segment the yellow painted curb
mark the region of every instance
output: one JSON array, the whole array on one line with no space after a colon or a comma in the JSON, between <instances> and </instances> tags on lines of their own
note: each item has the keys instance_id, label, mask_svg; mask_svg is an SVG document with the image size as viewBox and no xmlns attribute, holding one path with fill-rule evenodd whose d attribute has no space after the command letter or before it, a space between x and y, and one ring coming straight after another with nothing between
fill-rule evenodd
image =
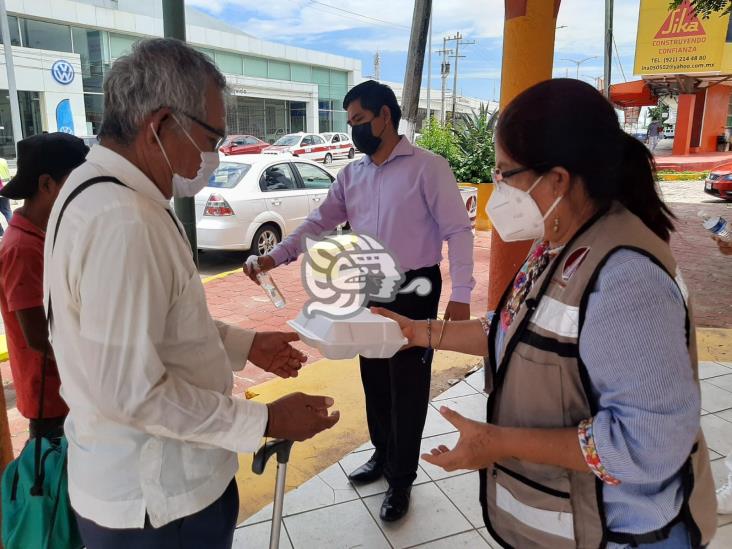
<instances>
[{"instance_id":1,"label":"yellow painted curb","mask_svg":"<svg viewBox=\"0 0 732 549\"><path fill-rule=\"evenodd\" d=\"M6 361L9 359L9 355L7 347L7 340L5 334L0 334L0 362Z\"/></svg>"},{"instance_id":2,"label":"yellow painted curb","mask_svg":"<svg viewBox=\"0 0 732 549\"><path fill-rule=\"evenodd\" d=\"M289 380L277 379L271 380L250 389L256 401L269 402L291 392L301 391L310 394L332 396L335 400L335 408L341 411L341 419L335 427L307 441L294 444L288 468L287 491L293 489L316 475L368 440L368 434L358 360L333 361L322 359L304 368L298 378ZM264 475L258 476L251 472L252 454L241 454L239 458L240 468L237 477L240 494L240 520L244 520L272 501L273 497L276 465L273 459ZM478 358L451 352L437 352L432 367L432 379L433 395L440 393L448 388L447 380L451 378L462 378L468 370L482 360Z\"/></svg>"},{"instance_id":3,"label":"yellow painted curb","mask_svg":"<svg viewBox=\"0 0 732 549\"><path fill-rule=\"evenodd\" d=\"M704 328L697 329L697 338L699 361L732 362L732 329Z\"/></svg>"},{"instance_id":4,"label":"yellow painted curb","mask_svg":"<svg viewBox=\"0 0 732 549\"><path fill-rule=\"evenodd\" d=\"M231 271L224 272L211 276L202 279L202 284L206 284L212 281L225 278L231 275L242 272L242 267Z\"/></svg>"},{"instance_id":5,"label":"yellow painted curb","mask_svg":"<svg viewBox=\"0 0 732 549\"><path fill-rule=\"evenodd\" d=\"M334 428L304 442L295 444L288 467L287 490L292 490L338 461L368 440L368 434L358 360L334 361L323 359L303 369L299 377L293 380L274 379L251 388L249 392L255 401L268 402L295 391L332 396L336 402L335 407L341 411L341 420ZM240 468L237 477L240 493L240 520L244 520L272 501L276 466L274 462L270 463L264 475L258 476L251 472L252 454L241 454L239 458ZM479 358L452 352L438 352L433 363L432 396L447 389L447 379L463 377L468 370L480 362ZM699 360L732 362L732 329L699 329L697 335L699 354Z\"/></svg>"}]
</instances>

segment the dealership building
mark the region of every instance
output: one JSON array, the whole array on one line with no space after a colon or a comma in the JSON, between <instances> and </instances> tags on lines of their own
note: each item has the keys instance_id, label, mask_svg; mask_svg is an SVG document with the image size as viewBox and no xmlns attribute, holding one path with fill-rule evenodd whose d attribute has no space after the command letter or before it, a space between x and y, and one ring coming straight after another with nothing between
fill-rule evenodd
<instances>
[{"instance_id":1,"label":"dealership building","mask_svg":"<svg viewBox=\"0 0 732 549\"><path fill-rule=\"evenodd\" d=\"M19 97L22 130L25 137L45 131L65 131L81 136L91 136L98 132L103 110L102 86L104 75L114 60L128 52L135 40L163 35L162 2L146 0L7 0L13 60ZM194 9L186 9L187 41L197 49L211 57L226 76L232 93L227 106L229 131L233 134L251 134L270 141L288 133L300 131L316 132L346 131L346 114L342 108L342 101L348 89L362 80L360 60L261 40ZM14 156L13 138L7 78L4 56L0 56L0 124L0 156L10 158Z\"/></svg>"}]
</instances>

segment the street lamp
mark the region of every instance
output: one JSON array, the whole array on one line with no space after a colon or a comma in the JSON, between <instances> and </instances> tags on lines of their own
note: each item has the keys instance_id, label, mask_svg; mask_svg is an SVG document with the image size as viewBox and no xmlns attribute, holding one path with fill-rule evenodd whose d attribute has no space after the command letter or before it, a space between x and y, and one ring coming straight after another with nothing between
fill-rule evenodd
<instances>
[{"instance_id":1,"label":"street lamp","mask_svg":"<svg viewBox=\"0 0 732 549\"><path fill-rule=\"evenodd\" d=\"M576 64L576 79L579 79L579 75L580 65L585 62L590 60L599 58L599 56L590 56L592 57L588 57L581 60L567 59L562 59L560 60L570 62Z\"/></svg>"},{"instance_id":2,"label":"street lamp","mask_svg":"<svg viewBox=\"0 0 732 549\"><path fill-rule=\"evenodd\" d=\"M600 88L600 81L601 77L597 76L588 75L583 73L581 76L586 79L591 80L592 82L599 91Z\"/></svg>"}]
</instances>

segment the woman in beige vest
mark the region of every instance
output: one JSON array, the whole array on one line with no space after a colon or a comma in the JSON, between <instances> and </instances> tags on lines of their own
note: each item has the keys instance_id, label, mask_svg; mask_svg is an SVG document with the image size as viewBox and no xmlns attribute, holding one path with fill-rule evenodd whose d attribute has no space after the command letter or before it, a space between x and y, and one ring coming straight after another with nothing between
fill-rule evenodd
<instances>
[{"instance_id":1,"label":"woman in beige vest","mask_svg":"<svg viewBox=\"0 0 732 549\"><path fill-rule=\"evenodd\" d=\"M670 548L701 547L709 542L716 528L714 489L706 446L699 426L700 402L693 319L686 290L669 247L673 215L657 194L653 158L644 145L621 130L613 107L594 88L577 80L559 79L540 83L517 97L499 117L496 142L495 188L487 209L497 232L504 241L534 241L530 254L503 297L492 319L459 322L413 321L382 310L377 311L398 321L410 345L452 350L486 357L486 390L490 392L486 422L472 421L443 406L441 413L461 432L455 448L440 446L422 458L445 469L480 469L480 500L489 532L505 547L635 547Z\"/></svg>"}]
</instances>

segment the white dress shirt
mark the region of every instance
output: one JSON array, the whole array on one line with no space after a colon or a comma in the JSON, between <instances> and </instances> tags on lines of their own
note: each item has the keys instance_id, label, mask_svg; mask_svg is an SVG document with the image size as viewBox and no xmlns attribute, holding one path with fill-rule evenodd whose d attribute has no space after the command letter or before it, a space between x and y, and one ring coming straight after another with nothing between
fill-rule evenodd
<instances>
[{"instance_id":1,"label":"white dress shirt","mask_svg":"<svg viewBox=\"0 0 732 549\"><path fill-rule=\"evenodd\" d=\"M98 145L91 149L86 162L72 173L62 189L50 216L45 251L44 294L52 296L53 318L51 338L62 382L61 393L71 409L65 427L69 444L68 481L71 504L80 515L108 528L143 528L146 512L155 528L206 508L224 492L238 468L237 452L250 452L256 449L267 425L267 406L232 397L233 371L244 368L254 333L213 321L209 313L203 287L179 222L171 218L169 202L138 168L111 150ZM53 252L51 247L60 209L71 192L87 179L106 175L115 177L131 188L109 183L95 184L78 195L64 212Z\"/></svg>"}]
</instances>

